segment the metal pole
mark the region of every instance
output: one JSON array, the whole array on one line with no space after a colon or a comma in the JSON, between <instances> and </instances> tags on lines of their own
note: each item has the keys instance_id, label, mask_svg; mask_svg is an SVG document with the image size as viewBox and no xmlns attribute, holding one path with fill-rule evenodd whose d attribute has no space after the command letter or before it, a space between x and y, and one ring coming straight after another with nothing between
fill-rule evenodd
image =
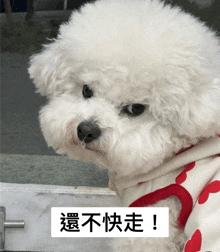
<instances>
[{"instance_id":1,"label":"metal pole","mask_svg":"<svg viewBox=\"0 0 220 252\"><path fill-rule=\"evenodd\" d=\"M64 0L64 10L68 9L67 8L67 1L69 0Z\"/></svg>"}]
</instances>

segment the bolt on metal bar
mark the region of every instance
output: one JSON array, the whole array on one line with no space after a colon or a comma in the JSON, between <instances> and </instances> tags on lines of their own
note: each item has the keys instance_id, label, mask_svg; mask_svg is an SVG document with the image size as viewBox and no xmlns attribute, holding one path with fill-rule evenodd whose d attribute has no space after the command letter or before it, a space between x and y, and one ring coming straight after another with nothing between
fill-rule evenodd
<instances>
[{"instance_id":1,"label":"bolt on metal bar","mask_svg":"<svg viewBox=\"0 0 220 252\"><path fill-rule=\"evenodd\" d=\"M22 220L18 220L14 221L13 221L8 220L4 221L4 227L7 228L24 228L25 224L26 223Z\"/></svg>"}]
</instances>

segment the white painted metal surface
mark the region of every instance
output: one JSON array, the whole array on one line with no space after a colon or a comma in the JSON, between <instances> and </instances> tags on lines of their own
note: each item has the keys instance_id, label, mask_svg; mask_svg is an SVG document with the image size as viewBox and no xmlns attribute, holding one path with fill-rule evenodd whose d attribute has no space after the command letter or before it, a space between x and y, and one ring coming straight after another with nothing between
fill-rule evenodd
<instances>
[{"instance_id":1,"label":"white painted metal surface","mask_svg":"<svg viewBox=\"0 0 220 252\"><path fill-rule=\"evenodd\" d=\"M106 188L77 187L77 188L72 187L41 185L0 183L0 205L6 207L7 215L7 219L20 220L20 219L25 220L25 229L7 229L5 235L5 249L12 251L51 251L92 252L108 252L112 251L113 245L113 240L108 238L51 238L51 207L97 207L119 206L119 201L113 192Z\"/></svg>"}]
</instances>

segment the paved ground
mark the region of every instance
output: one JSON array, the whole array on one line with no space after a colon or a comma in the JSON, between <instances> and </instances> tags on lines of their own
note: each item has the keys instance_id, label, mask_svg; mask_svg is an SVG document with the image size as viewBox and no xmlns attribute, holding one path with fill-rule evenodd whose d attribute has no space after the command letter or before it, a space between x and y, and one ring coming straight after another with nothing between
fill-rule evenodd
<instances>
[{"instance_id":1,"label":"paved ground","mask_svg":"<svg viewBox=\"0 0 220 252\"><path fill-rule=\"evenodd\" d=\"M27 71L29 59L30 55L26 54L8 53L3 53L1 56L1 152L2 153L0 182L19 183L52 184L57 185L82 186L107 187L108 179L107 172L99 169L93 165L69 160L65 157L61 157L55 154L53 150L48 148L40 132L38 120L38 112L41 106L46 102L45 98L35 93L35 89L33 84L29 78Z\"/></svg>"}]
</instances>

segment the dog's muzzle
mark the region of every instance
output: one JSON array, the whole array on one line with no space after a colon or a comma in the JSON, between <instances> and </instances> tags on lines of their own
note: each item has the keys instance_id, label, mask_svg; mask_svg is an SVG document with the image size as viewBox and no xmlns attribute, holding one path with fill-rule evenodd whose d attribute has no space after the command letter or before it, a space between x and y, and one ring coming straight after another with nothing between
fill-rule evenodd
<instances>
[{"instance_id":1,"label":"dog's muzzle","mask_svg":"<svg viewBox=\"0 0 220 252\"><path fill-rule=\"evenodd\" d=\"M86 143L90 143L97 139L101 134L101 130L97 124L92 121L84 121L80 123L77 128L77 133L79 140Z\"/></svg>"}]
</instances>

